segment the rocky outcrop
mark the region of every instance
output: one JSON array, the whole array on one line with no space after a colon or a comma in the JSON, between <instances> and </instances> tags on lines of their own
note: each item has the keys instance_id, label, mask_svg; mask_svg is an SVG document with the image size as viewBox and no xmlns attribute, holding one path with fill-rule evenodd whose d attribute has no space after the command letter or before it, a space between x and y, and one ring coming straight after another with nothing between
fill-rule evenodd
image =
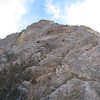
<instances>
[{"instance_id":1,"label":"rocky outcrop","mask_svg":"<svg viewBox=\"0 0 100 100\"><path fill-rule=\"evenodd\" d=\"M41 20L41 21L35 23L27 27L26 29L19 33L12 34L3 39L0 40L0 100L100 100L100 40L99 33L85 26L78 26L60 25L60 24L45 20Z\"/></svg>"}]
</instances>

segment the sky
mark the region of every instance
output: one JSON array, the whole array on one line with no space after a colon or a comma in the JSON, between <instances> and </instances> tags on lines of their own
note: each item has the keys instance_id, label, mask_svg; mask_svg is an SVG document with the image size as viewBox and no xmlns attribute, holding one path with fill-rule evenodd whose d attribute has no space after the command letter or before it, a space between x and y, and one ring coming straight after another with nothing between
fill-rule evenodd
<instances>
[{"instance_id":1,"label":"sky","mask_svg":"<svg viewBox=\"0 0 100 100\"><path fill-rule=\"evenodd\" d=\"M58 23L62 24L73 25L85 25L99 32L100 32L100 10L100 0L0 0L0 38L4 38L8 35L14 33L19 32L26 28L29 25L42 19L51 20Z\"/></svg>"}]
</instances>

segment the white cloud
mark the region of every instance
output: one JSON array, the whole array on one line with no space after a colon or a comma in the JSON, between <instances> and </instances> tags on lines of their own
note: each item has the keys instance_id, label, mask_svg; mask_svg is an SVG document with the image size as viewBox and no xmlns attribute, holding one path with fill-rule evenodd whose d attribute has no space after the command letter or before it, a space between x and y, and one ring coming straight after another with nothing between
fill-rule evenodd
<instances>
[{"instance_id":1,"label":"white cloud","mask_svg":"<svg viewBox=\"0 0 100 100\"><path fill-rule=\"evenodd\" d=\"M25 8L23 2L20 0L0 0L0 38L4 38L5 36L14 32L18 31L18 25L21 19L22 15L24 15L26 11L25 12Z\"/></svg>"},{"instance_id":2,"label":"white cloud","mask_svg":"<svg viewBox=\"0 0 100 100\"><path fill-rule=\"evenodd\" d=\"M56 3L52 2L55 0L45 0L45 9L47 13L52 15L53 20L56 20L61 21L65 24L77 25L85 25L90 27L100 32L100 15L99 11L100 7L100 0L83 0L81 3L81 0L76 0L80 2L73 3L69 6L68 7L68 2L65 0L65 2L66 6L60 7L62 6L57 5L57 1ZM17 32L18 30L18 26L20 26L21 19L23 15L27 13L27 8L26 10L28 4L34 2L34 0L0 0L0 38L4 38L7 35L11 33Z\"/></svg>"},{"instance_id":3,"label":"white cloud","mask_svg":"<svg viewBox=\"0 0 100 100\"><path fill-rule=\"evenodd\" d=\"M53 17L51 18L60 18L60 7L53 4L52 1L54 0L46 0L46 8L45 8L47 12L48 13L52 15Z\"/></svg>"},{"instance_id":4,"label":"white cloud","mask_svg":"<svg viewBox=\"0 0 100 100\"><path fill-rule=\"evenodd\" d=\"M70 6L68 6L68 2L66 0L65 3L66 6L60 7L53 3L54 0L45 0L47 1L46 4L46 9L48 13L53 15L53 18L57 19L58 18L62 20L63 24L78 25L85 25L92 28L92 29L96 30L100 32L100 12L99 14L100 10L99 12L100 8L100 0L77 0L75 4L75 2L70 4Z\"/></svg>"},{"instance_id":5,"label":"white cloud","mask_svg":"<svg viewBox=\"0 0 100 100\"><path fill-rule=\"evenodd\" d=\"M72 24L76 25L76 24L89 26L90 27L100 32L100 10L99 12L100 8L100 0L85 0L82 2L73 4L68 8L66 18L68 19L66 19L68 24Z\"/></svg>"}]
</instances>

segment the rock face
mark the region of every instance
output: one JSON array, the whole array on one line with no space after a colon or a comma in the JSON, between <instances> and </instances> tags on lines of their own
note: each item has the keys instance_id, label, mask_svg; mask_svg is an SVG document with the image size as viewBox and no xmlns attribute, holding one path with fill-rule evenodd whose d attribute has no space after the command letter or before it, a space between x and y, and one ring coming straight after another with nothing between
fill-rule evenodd
<instances>
[{"instance_id":1,"label":"rock face","mask_svg":"<svg viewBox=\"0 0 100 100\"><path fill-rule=\"evenodd\" d=\"M74 26L62 25L55 23L51 21L43 20L40 21L35 23L27 27L26 29L19 33L12 34L3 39L0 40L0 100L100 100L100 40L99 33L87 27L83 26Z\"/></svg>"}]
</instances>

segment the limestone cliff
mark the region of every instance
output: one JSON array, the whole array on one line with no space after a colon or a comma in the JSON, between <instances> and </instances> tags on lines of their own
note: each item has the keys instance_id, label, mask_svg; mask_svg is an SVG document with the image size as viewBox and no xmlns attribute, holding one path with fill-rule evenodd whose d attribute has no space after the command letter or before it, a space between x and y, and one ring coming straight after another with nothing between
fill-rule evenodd
<instances>
[{"instance_id":1,"label":"limestone cliff","mask_svg":"<svg viewBox=\"0 0 100 100\"><path fill-rule=\"evenodd\" d=\"M100 100L100 40L99 33L85 26L77 26L61 25L52 21L43 20L39 20L41 21L34 23L26 28L26 29L19 33L12 34L8 36L4 39L0 39L0 100Z\"/></svg>"}]
</instances>

